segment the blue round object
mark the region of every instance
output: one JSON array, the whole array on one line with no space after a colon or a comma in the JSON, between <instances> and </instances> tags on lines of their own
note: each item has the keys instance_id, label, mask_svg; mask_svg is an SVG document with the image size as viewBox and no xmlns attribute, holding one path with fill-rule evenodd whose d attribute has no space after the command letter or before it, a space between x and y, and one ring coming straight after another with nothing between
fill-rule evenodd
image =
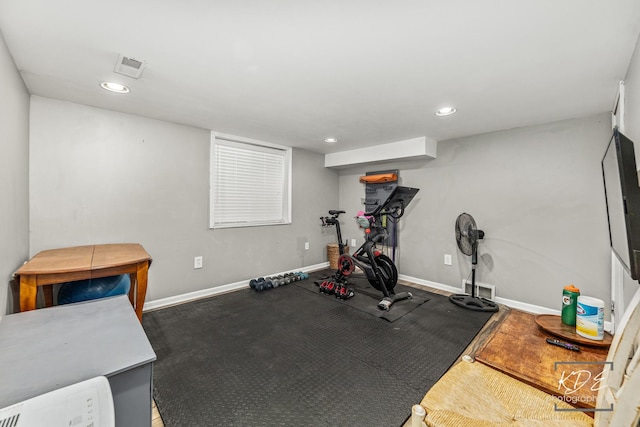
<instances>
[{"instance_id":1,"label":"blue round object","mask_svg":"<svg viewBox=\"0 0 640 427\"><path fill-rule=\"evenodd\" d=\"M58 294L58 304L66 304L96 299L106 297L124 294L128 294L130 287L130 279L128 274L120 275L101 278L84 280L65 283L60 286Z\"/></svg>"}]
</instances>

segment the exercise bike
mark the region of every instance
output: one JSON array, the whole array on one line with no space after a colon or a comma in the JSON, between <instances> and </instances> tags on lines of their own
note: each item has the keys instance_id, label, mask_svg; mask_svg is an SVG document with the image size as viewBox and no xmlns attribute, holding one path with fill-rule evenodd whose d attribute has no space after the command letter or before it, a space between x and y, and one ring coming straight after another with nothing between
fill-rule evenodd
<instances>
[{"instance_id":1,"label":"exercise bike","mask_svg":"<svg viewBox=\"0 0 640 427\"><path fill-rule=\"evenodd\" d=\"M396 221L404 214L404 210L419 190L415 188L397 186L385 201L370 213L365 213L357 218L360 224L366 230L365 241L352 255L345 252L338 217L346 211L338 210L329 210L330 217L321 218L323 225L328 226L335 225L338 240L339 252L338 268L333 278L337 284L346 285L348 278L354 271L356 266L363 271L369 283L377 290L382 292L384 296L377 306L380 310L389 310L394 303L406 299L412 298L412 294L408 292L395 293L394 289L398 279L398 271L392 259L382 253L376 244L383 242L387 239L388 233L382 222L382 217L386 215Z\"/></svg>"}]
</instances>

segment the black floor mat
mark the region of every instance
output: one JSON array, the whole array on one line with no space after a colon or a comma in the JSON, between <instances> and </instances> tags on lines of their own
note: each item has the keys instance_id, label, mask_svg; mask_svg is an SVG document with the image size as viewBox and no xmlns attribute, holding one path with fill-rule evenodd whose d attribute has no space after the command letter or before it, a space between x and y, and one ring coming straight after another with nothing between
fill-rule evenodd
<instances>
[{"instance_id":1,"label":"black floor mat","mask_svg":"<svg viewBox=\"0 0 640 427\"><path fill-rule=\"evenodd\" d=\"M429 298L427 293L408 286L397 284L393 290L397 294L404 292L409 292L413 295L410 299L406 299L395 302L388 311L382 310L378 308L378 303L383 299L384 295L370 285L364 274L354 274L348 278L348 287L354 290L355 294L353 297L346 300L342 300L326 294L319 293L319 287L316 283L320 282L325 278L333 274L335 270L323 270L311 273L309 279L302 281L294 282L295 285L315 293L324 298L332 299L340 303L346 304L353 308L360 310L374 316L393 322L401 318L428 300Z\"/></svg>"},{"instance_id":2,"label":"black floor mat","mask_svg":"<svg viewBox=\"0 0 640 427\"><path fill-rule=\"evenodd\" d=\"M165 426L355 426L400 426L408 416L411 408L452 364L492 314L469 311L450 303L445 296L423 293L429 299L392 324L329 297L321 297L298 286L289 285L258 293L248 289L146 313L143 318L143 325L158 358L154 366L154 396Z\"/></svg>"}]
</instances>

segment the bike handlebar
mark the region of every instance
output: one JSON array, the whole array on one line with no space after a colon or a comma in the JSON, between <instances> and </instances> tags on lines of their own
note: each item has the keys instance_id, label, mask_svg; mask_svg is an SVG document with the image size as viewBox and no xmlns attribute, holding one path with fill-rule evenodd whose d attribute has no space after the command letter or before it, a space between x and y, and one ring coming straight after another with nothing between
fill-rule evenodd
<instances>
[{"instance_id":1,"label":"bike handlebar","mask_svg":"<svg viewBox=\"0 0 640 427\"><path fill-rule=\"evenodd\" d=\"M338 219L339 215L345 213L345 211L341 210L329 210L328 213L332 216L330 217L320 217L323 226L325 226L334 225L338 223Z\"/></svg>"}]
</instances>

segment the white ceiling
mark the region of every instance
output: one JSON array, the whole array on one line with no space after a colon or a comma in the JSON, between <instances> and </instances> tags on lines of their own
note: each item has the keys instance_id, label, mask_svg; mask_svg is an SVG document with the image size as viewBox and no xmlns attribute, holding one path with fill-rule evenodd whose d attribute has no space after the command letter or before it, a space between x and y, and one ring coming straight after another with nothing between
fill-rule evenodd
<instances>
[{"instance_id":1,"label":"white ceiling","mask_svg":"<svg viewBox=\"0 0 640 427\"><path fill-rule=\"evenodd\" d=\"M196 0L0 0L0 28L30 93L327 153L424 136L440 140L600 113L611 110L619 81L623 79L640 32L640 0L405 0L401 1L359 0L248 0L244 1ZM119 53L148 63L139 81L113 72ZM128 95L112 94L98 87L103 80L116 80L132 88ZM434 115L436 108L454 104L459 113L441 119ZM330 146L322 141L331 136L338 138L340 143Z\"/></svg>"}]
</instances>

